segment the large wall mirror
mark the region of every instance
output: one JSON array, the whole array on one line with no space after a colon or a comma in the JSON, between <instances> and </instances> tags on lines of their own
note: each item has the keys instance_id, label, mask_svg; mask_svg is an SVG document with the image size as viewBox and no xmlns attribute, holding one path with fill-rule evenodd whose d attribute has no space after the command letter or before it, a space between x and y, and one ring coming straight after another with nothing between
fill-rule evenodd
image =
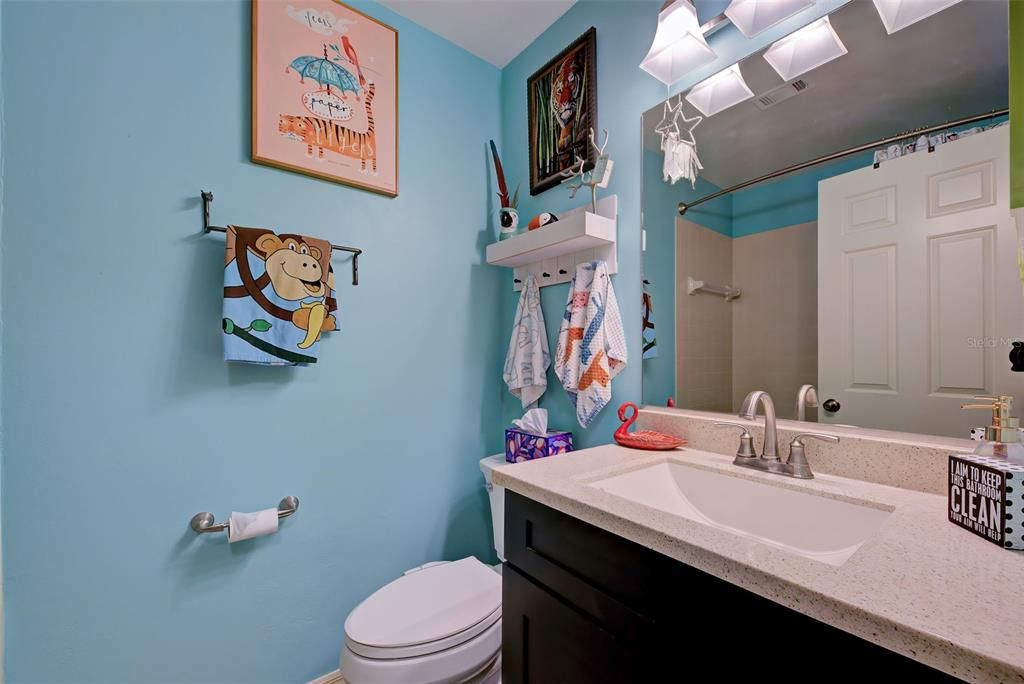
<instances>
[{"instance_id":1,"label":"large wall mirror","mask_svg":"<svg viewBox=\"0 0 1024 684\"><path fill-rule=\"evenodd\" d=\"M759 388L772 394L780 417L965 438L984 418L959 408L975 395L1015 394L1024 399L1024 374L1012 372L1008 353L1024 333L1024 297L1017 262L1017 233L1009 208L1007 3L965 0L890 34L873 1L853 0L808 27L643 114L644 291L650 297L656 342L643 359L644 403L664 406L670 396L679 408L736 413L746 393ZM693 165L692 150L673 148L692 135L701 167L693 187L679 166ZM803 163L836 156L792 171Z\"/></svg>"}]
</instances>

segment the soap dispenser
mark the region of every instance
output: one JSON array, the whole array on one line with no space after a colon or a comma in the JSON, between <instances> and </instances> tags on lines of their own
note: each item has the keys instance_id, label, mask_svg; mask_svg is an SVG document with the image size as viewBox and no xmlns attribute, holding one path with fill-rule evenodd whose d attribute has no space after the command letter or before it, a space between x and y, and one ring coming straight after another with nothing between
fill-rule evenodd
<instances>
[{"instance_id":1,"label":"soap dispenser","mask_svg":"<svg viewBox=\"0 0 1024 684\"><path fill-rule=\"evenodd\" d=\"M992 423L985 428L985 437L974 453L981 456L1008 459L1015 463L1024 464L1024 447L1019 440L1019 420L1011 415L1012 411L1013 396L1001 395L997 397L985 396L974 397L987 403L961 405L961 409L988 409L992 411Z\"/></svg>"}]
</instances>

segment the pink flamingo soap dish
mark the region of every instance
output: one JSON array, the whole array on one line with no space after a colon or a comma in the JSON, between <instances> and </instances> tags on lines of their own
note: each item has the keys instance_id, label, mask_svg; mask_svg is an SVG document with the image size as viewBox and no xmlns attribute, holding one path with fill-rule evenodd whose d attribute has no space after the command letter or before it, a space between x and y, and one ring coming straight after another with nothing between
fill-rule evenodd
<instances>
[{"instance_id":1,"label":"pink flamingo soap dish","mask_svg":"<svg viewBox=\"0 0 1024 684\"><path fill-rule=\"evenodd\" d=\"M670 450L687 444L686 440L670 435L654 431L646 430L630 433L629 429L634 423L638 416L638 408L634 403L628 402L621 405L618 411L619 418L623 423L614 434L614 439L619 445L630 448L649 450ZM632 413L627 419L626 410L632 408Z\"/></svg>"}]
</instances>

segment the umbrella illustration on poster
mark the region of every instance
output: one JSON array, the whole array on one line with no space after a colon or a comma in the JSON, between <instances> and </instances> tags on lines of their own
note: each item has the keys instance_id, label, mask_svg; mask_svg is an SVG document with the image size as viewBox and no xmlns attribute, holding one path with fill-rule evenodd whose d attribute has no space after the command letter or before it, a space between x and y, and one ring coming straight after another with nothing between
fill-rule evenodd
<instances>
[{"instance_id":1,"label":"umbrella illustration on poster","mask_svg":"<svg viewBox=\"0 0 1024 684\"><path fill-rule=\"evenodd\" d=\"M313 114L336 120L349 120L352 116L352 107L339 96L344 96L346 92L353 92L358 99L366 82L358 63L358 58L346 37L342 37L347 57L354 65L358 74L358 82L355 75L340 64L341 53L337 45L330 46L337 56L332 59L328 56L327 45L323 45L323 57L317 57L306 55L295 58L286 70L295 70L299 75L302 83L308 78L320 85L321 89L306 93L302 97L304 106ZM337 95L332 91L332 87L337 90Z\"/></svg>"}]
</instances>

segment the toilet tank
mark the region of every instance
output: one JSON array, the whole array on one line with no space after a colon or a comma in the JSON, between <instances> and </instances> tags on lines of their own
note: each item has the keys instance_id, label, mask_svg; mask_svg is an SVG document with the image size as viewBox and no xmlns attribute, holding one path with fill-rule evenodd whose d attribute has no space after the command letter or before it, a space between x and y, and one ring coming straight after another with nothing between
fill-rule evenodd
<instances>
[{"instance_id":1,"label":"toilet tank","mask_svg":"<svg viewBox=\"0 0 1024 684\"><path fill-rule=\"evenodd\" d=\"M486 487L489 495L492 519L495 550L500 561L504 562L504 500L505 488L500 486L494 486L492 479L493 470L497 467L507 465L504 454L500 454L485 458L480 461L480 466L486 482Z\"/></svg>"}]
</instances>

